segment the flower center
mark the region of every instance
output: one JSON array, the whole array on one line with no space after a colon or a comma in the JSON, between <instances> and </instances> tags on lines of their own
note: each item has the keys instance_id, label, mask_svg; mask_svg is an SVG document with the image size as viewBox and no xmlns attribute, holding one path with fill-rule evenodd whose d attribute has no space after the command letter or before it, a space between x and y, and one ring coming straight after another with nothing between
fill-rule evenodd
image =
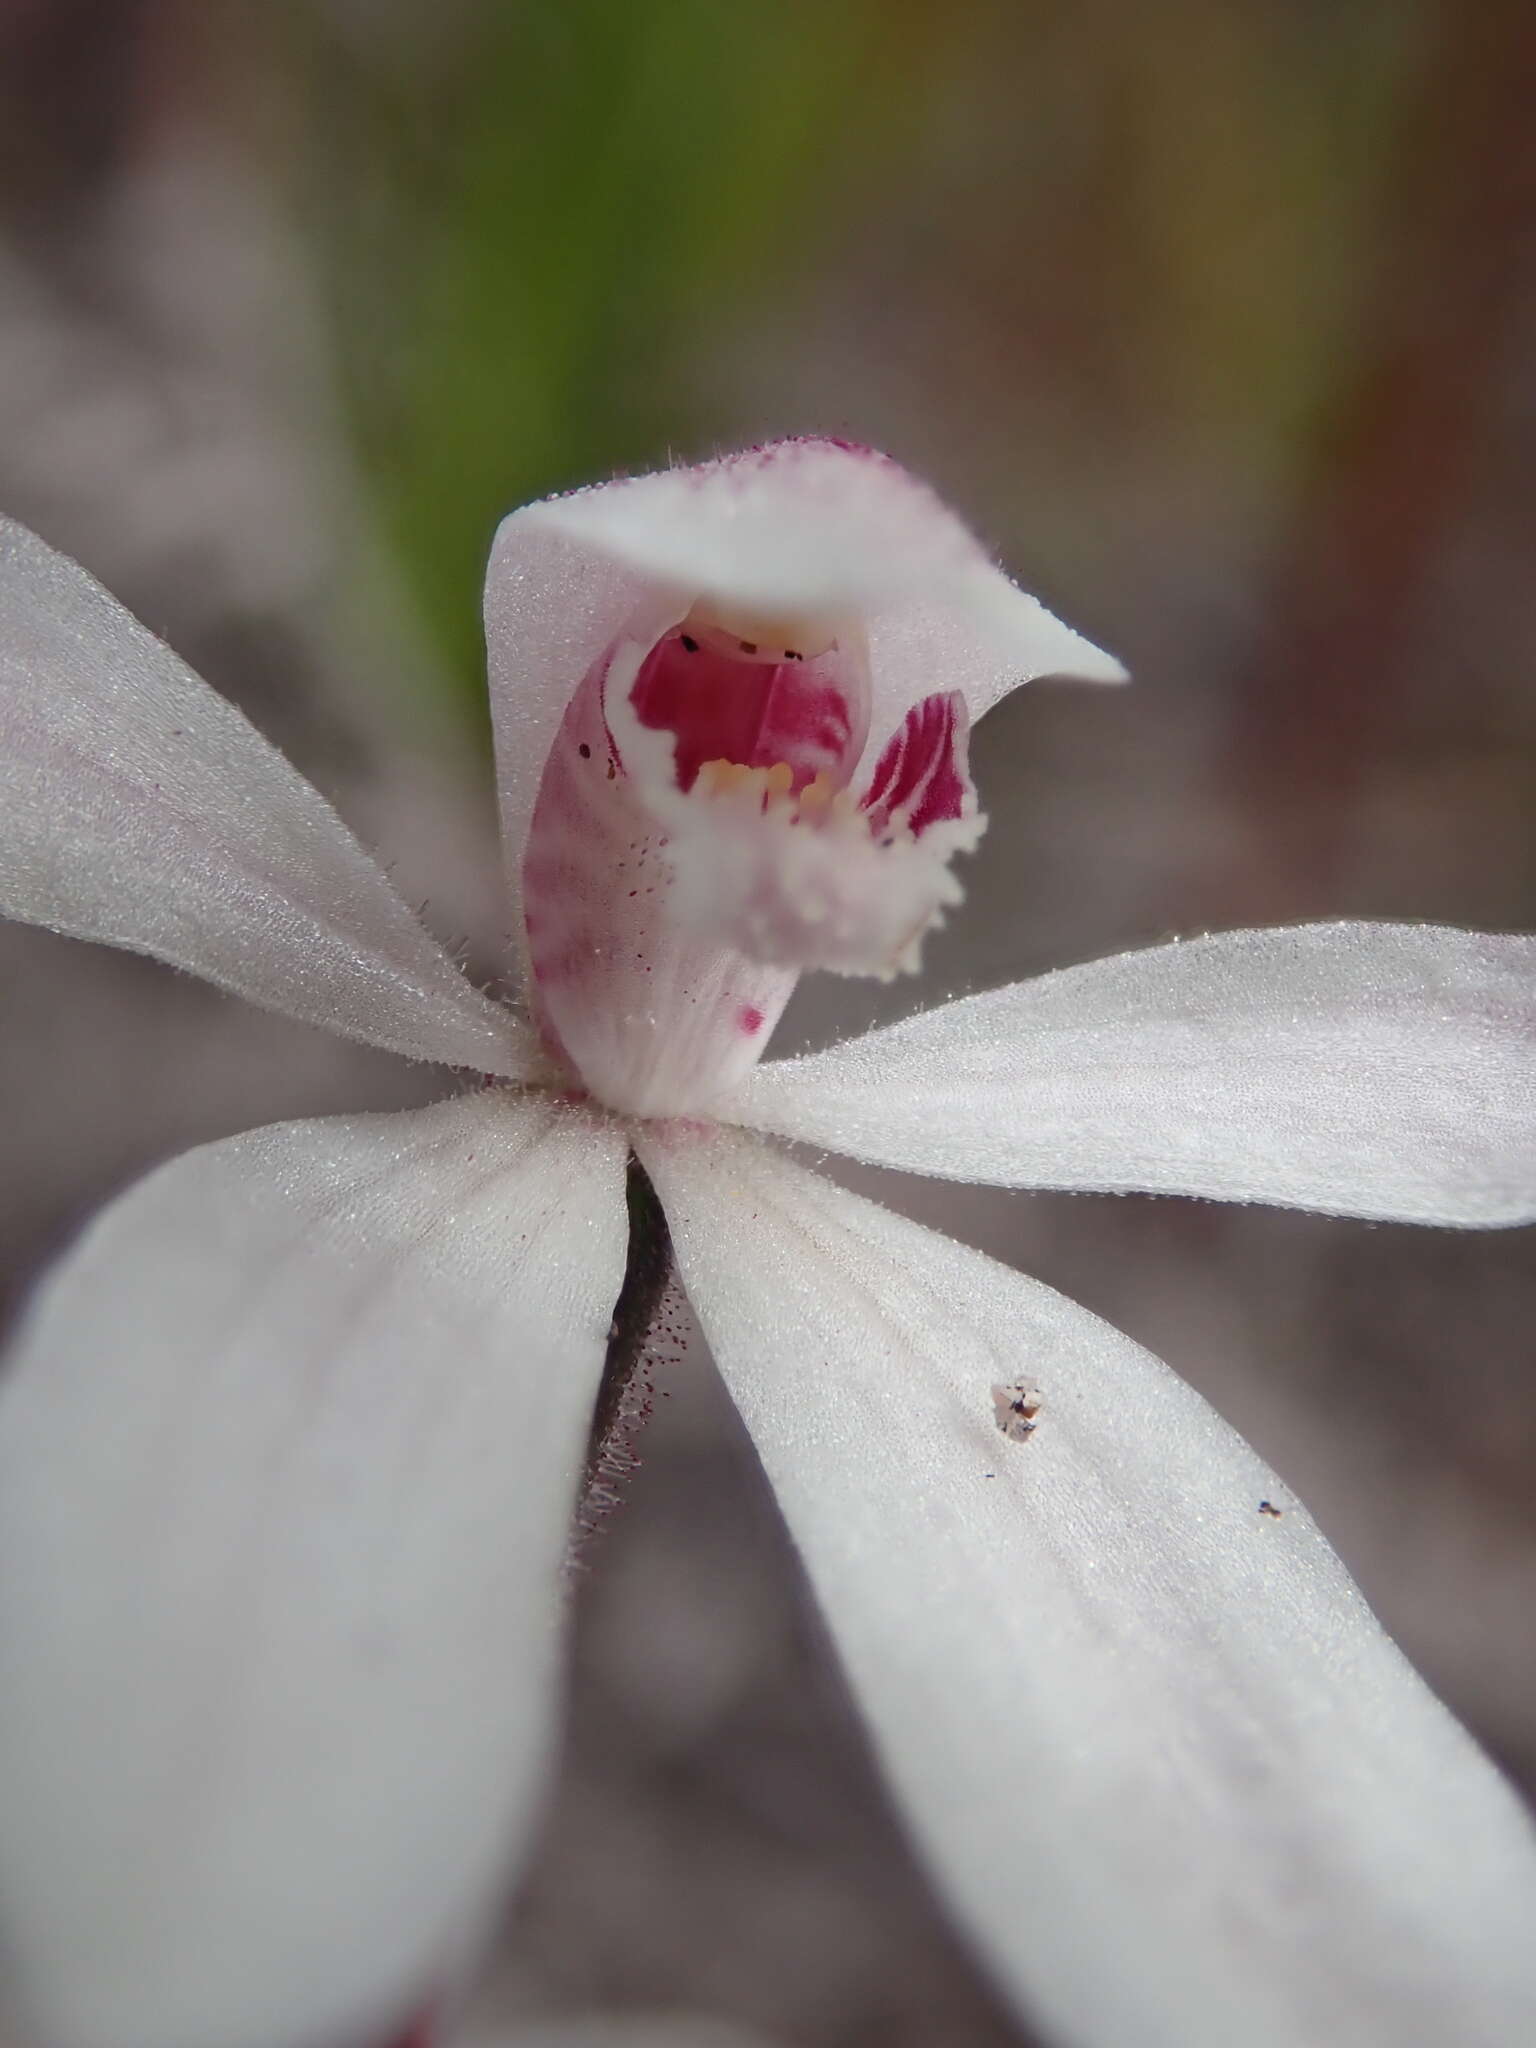
<instances>
[{"instance_id":1,"label":"flower center","mask_svg":"<svg viewBox=\"0 0 1536 2048\"><path fill-rule=\"evenodd\" d=\"M603 675L603 713L615 763L656 831L669 879L666 913L678 931L758 965L887 977L917 967L921 938L962 895L949 867L955 854L973 849L982 827L966 766L966 715L961 697L941 691L913 705L882 751L862 796L852 786L867 736L872 694L865 634L859 622L805 616L766 618L701 600L656 639L637 637L616 647Z\"/></svg>"}]
</instances>

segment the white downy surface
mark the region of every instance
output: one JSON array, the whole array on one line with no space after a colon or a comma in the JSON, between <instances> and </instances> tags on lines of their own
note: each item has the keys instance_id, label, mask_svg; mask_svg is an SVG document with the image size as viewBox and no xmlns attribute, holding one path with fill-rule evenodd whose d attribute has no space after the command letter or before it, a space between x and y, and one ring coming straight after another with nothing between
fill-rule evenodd
<instances>
[{"instance_id":1,"label":"white downy surface","mask_svg":"<svg viewBox=\"0 0 1536 2048\"><path fill-rule=\"evenodd\" d=\"M51 2048L294 2048L378 2038L424 2000L477 1928L528 1835L548 1765L560 1646L560 1561L625 1250L622 1136L582 1112L495 1090L407 1114L283 1124L196 1151L163 1168L108 1210L46 1284L24 1328L0 1409L0 1912L22 2006Z\"/></svg>"},{"instance_id":2,"label":"white downy surface","mask_svg":"<svg viewBox=\"0 0 1536 2048\"><path fill-rule=\"evenodd\" d=\"M814 1055L757 1067L722 1113L735 1121L883 1165L968 1181L1037 1188L1169 1192L1436 1224L1504 1225L1536 1218L1536 940L1415 925L1340 923L1223 934L1112 957L941 1006Z\"/></svg>"},{"instance_id":3,"label":"white downy surface","mask_svg":"<svg viewBox=\"0 0 1536 2048\"><path fill-rule=\"evenodd\" d=\"M13 522L0 521L0 913L66 934L152 954L271 1010L409 1056L520 1079L532 1071L536 1048L530 1027L473 988L322 797L247 721L83 570Z\"/></svg>"},{"instance_id":4,"label":"white downy surface","mask_svg":"<svg viewBox=\"0 0 1536 2048\"><path fill-rule=\"evenodd\" d=\"M1388 1640L1304 1510L1259 1514L1279 1482L1187 1384L1127 1338L1039 1284L838 1188L743 1134L677 1129L647 1138L642 1154L666 1208L688 1294L774 1485L887 1770L941 1889L999 1976L1052 2041L1080 2048L1506 2048L1536 2038L1536 1837L1507 1785ZM1037 1434L1017 1444L996 1427L989 1388L1022 1373L1044 1389Z\"/></svg>"}]
</instances>

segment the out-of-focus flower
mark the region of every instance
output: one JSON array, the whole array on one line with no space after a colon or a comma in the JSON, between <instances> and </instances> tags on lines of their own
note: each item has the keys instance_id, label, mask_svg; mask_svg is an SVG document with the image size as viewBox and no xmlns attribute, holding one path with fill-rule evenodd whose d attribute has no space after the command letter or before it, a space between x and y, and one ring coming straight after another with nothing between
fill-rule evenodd
<instances>
[{"instance_id":1,"label":"out-of-focus flower","mask_svg":"<svg viewBox=\"0 0 1536 2048\"><path fill-rule=\"evenodd\" d=\"M292 1017L489 1080L423 1111L270 1127L172 1162L110 1208L39 1293L0 1408L0 1908L35 2025L64 2048L289 2048L382 2035L472 1952L526 1841L547 1767L558 1669L561 1554L625 1253L623 1172L632 1147L662 1196L685 1289L776 1488L891 1778L942 1893L998 1974L1054 2040L1114 2046L1511 2043L1536 2029L1536 1845L1518 1801L1386 1639L1317 1530L1246 1447L1178 1377L1099 1320L1011 1270L832 1185L754 1134L765 1131L908 1169L1015 1186L1162 1190L1475 1227L1536 1215L1535 943L1446 930L1347 924L1229 934L1096 963L958 1002L808 1059L756 1065L800 968L897 972L959 892L948 863L981 829L966 763L967 722L1029 674L1121 672L1014 587L921 485L869 451L809 440L579 493L513 514L498 536L487 593L504 835L526 945L531 1023L471 988L313 789L85 574L15 527L0 550L0 907L63 932L145 950Z\"/></svg>"}]
</instances>

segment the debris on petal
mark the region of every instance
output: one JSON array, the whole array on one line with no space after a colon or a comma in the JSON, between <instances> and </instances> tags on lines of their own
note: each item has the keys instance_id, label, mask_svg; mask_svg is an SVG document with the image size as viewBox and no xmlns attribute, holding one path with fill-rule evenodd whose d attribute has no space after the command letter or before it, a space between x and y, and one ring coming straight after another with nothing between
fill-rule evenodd
<instances>
[{"instance_id":1,"label":"debris on petal","mask_svg":"<svg viewBox=\"0 0 1536 2048\"><path fill-rule=\"evenodd\" d=\"M1003 1435L1011 1440L1024 1441L1034 1433L1043 1400L1040 1390L1029 1380L1020 1379L1007 1383L994 1385L991 1390L997 1424Z\"/></svg>"}]
</instances>

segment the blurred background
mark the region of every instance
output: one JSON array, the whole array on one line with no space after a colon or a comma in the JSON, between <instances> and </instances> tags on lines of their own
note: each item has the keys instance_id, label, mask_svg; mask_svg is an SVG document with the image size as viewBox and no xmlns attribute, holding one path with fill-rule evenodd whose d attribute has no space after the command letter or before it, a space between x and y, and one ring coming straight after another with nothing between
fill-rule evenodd
<instances>
[{"instance_id":1,"label":"blurred background","mask_svg":"<svg viewBox=\"0 0 1536 2048\"><path fill-rule=\"evenodd\" d=\"M992 828L921 985L804 984L777 1047L810 1045L920 1001L1183 932L1341 913L1519 927L1536 922L1536 9L1505 0L780 0L758 8L669 0L0 0L0 504L88 565L293 756L387 863L435 928L489 973L502 943L478 618L482 563L497 516L535 494L789 430L878 443L935 481L1030 588L1134 669L1131 691L1037 685L986 720L974 756ZM944 1924L886 1800L754 1460L702 1354L674 1363L633 1486L580 1577L571 1740L538 1864L512 1912L478 2017L688 2008L796 2048L1021 2048L1026 2041ZM1459 1236L1171 1201L979 1194L867 1173L860 1183L1037 1274L1130 1330L1206 1391L1311 1505L1412 1657L1512 1773L1536 1789L1536 1280L1532 1233ZM0 932L5 1304L103 1197L176 1148L277 1116L422 1100L442 1079L265 1017L143 962L9 928Z\"/></svg>"}]
</instances>

